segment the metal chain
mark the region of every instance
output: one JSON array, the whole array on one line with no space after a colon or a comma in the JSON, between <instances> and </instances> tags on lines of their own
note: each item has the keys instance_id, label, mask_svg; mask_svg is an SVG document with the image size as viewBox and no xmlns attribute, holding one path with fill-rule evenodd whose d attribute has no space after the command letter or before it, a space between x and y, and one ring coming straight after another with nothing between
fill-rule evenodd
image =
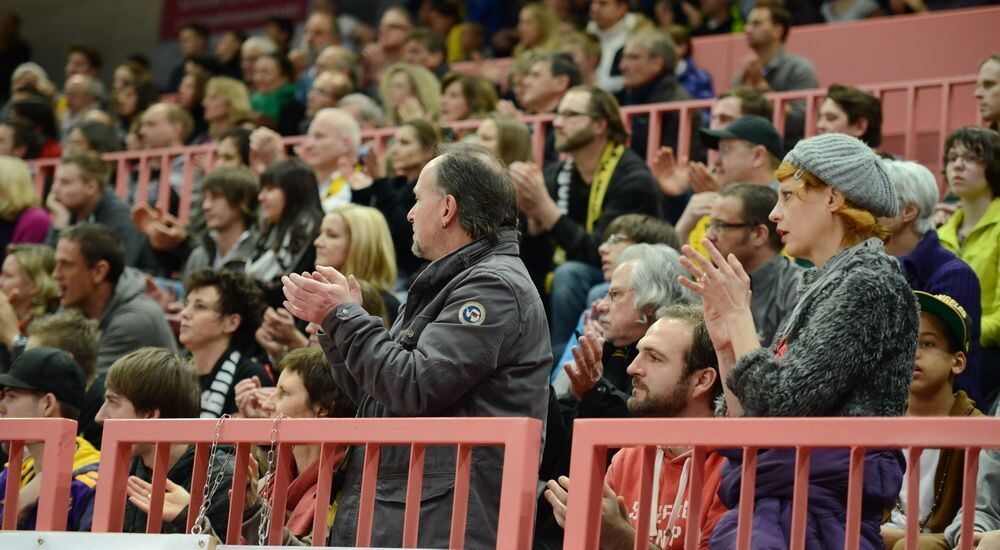
<instances>
[{"instance_id":1,"label":"metal chain","mask_svg":"<svg viewBox=\"0 0 1000 550\"><path fill-rule=\"evenodd\" d=\"M262 479L264 484L261 505L261 517L258 529L258 543L262 546L266 545L269 532L270 520L273 513L273 501L274 493L272 484L274 476L275 464L275 447L278 422L287 416L282 412L279 412L273 421L272 428L270 434L270 446L267 455L267 468Z\"/></svg>"},{"instance_id":2,"label":"metal chain","mask_svg":"<svg viewBox=\"0 0 1000 550\"><path fill-rule=\"evenodd\" d=\"M202 489L203 493L203 499L197 516L192 527L191 533L196 535L202 534L205 530L203 526L206 519L208 508L214 495L221 484L225 473L229 468L235 454L235 450L231 450L223 467L218 470L214 479L212 479L212 474L222 426L224 421L232 417L228 414L224 414L218 420L215 429L213 440L210 448L206 478L206 482Z\"/></svg>"}]
</instances>

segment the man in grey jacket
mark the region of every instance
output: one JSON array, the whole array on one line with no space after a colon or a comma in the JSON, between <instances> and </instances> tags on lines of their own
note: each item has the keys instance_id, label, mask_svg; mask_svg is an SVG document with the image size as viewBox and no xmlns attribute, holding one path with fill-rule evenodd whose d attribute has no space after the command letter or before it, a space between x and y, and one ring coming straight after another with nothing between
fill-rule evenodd
<instances>
[{"instance_id":1,"label":"man in grey jacket","mask_svg":"<svg viewBox=\"0 0 1000 550\"><path fill-rule=\"evenodd\" d=\"M87 318L98 319L101 332L95 378L89 387L79 419L80 430L91 442L100 440L99 429L92 422L104 399L104 378L111 364L119 358L139 348L148 346L165 348L172 352L177 352L174 336L159 306L145 295L145 277L140 271L124 265L124 252L118 236L107 227L92 223L80 223L64 230L60 235L55 254L56 265L53 276L59 286L61 308L78 308Z\"/></svg>"},{"instance_id":2,"label":"man in grey jacket","mask_svg":"<svg viewBox=\"0 0 1000 550\"><path fill-rule=\"evenodd\" d=\"M319 337L339 387L359 405L359 417L471 417L524 416L545 420L552 358L543 304L518 254L516 197L513 184L502 162L482 147L464 144L451 147L424 168L414 189L416 203L407 216L413 225L415 255L432 262L413 282L406 305L391 329L386 332L381 318L369 315L360 307L361 293L356 281L330 268L318 268L318 273L284 276L285 307L295 316L323 326ZM448 545L455 467L455 449L438 447L426 449L418 547L443 547ZM472 456L466 548L493 548L497 532L502 452L500 448L476 448ZM409 457L408 448L382 448L371 545L400 547ZM364 448L351 449L330 545L351 547L355 542Z\"/></svg>"}]
</instances>

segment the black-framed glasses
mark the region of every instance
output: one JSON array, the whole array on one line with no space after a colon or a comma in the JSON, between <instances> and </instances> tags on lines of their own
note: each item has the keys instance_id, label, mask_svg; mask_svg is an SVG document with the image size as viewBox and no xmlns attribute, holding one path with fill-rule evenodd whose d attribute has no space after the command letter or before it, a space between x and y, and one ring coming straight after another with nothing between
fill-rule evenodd
<instances>
[{"instance_id":1,"label":"black-framed glasses","mask_svg":"<svg viewBox=\"0 0 1000 550\"><path fill-rule=\"evenodd\" d=\"M708 223L706 231L717 234L729 229L750 228L755 226L758 224L750 222L736 223L731 223L718 220L712 220Z\"/></svg>"}]
</instances>

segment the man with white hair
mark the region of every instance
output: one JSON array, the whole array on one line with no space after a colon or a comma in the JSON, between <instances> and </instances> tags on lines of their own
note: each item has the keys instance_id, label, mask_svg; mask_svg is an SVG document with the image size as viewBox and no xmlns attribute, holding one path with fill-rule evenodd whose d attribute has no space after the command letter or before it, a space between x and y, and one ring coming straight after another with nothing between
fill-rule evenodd
<instances>
[{"instance_id":1,"label":"man with white hair","mask_svg":"<svg viewBox=\"0 0 1000 550\"><path fill-rule=\"evenodd\" d=\"M70 77L66 80L63 91L67 107L59 129L63 148L67 148L69 135L76 126L81 122L84 115L91 110L99 108L98 100L100 92L100 81L88 75L79 74Z\"/></svg>"},{"instance_id":2,"label":"man with white hair","mask_svg":"<svg viewBox=\"0 0 1000 550\"><path fill-rule=\"evenodd\" d=\"M968 313L970 321L970 347L965 371L956 377L954 391L964 390L974 402L982 402L980 387L980 359L979 344L981 309L981 292L978 277L970 266L941 245L933 221L934 210L939 196L937 181L930 170L916 162L885 159L882 163L898 197L899 209L896 217L883 220L893 234L885 250L899 259L902 272L912 289L926 292L933 295L943 294L954 298Z\"/></svg>"},{"instance_id":3,"label":"man with white hair","mask_svg":"<svg viewBox=\"0 0 1000 550\"><path fill-rule=\"evenodd\" d=\"M276 54L278 51L276 44L270 39L264 36L252 36L243 42L241 49L241 59L240 63L243 80L248 86L252 86L253 76L253 68L259 58L266 55Z\"/></svg>"},{"instance_id":4,"label":"man with white hair","mask_svg":"<svg viewBox=\"0 0 1000 550\"><path fill-rule=\"evenodd\" d=\"M689 305L697 301L694 295L679 283L679 277L684 273L678 252L666 245L636 244L622 252L619 265L613 273L607 295L597 305L602 333L581 335L579 344L573 351L574 361L563 365L569 392L575 402L563 401L564 405L575 406L572 417L627 417L627 402L632 390L632 378L625 371L637 354L636 344L658 317L658 313L672 305ZM556 392L567 384L556 378Z\"/></svg>"},{"instance_id":5,"label":"man with white hair","mask_svg":"<svg viewBox=\"0 0 1000 550\"><path fill-rule=\"evenodd\" d=\"M341 173L347 169L357 169L358 156L361 143L360 128L354 117L344 109L329 108L318 111L310 124L303 144L296 152L314 170L324 211L328 212L338 205L351 203L351 189L347 174ZM265 166L269 166L286 157L284 146L278 133L266 128L259 128L250 135L251 149L257 160Z\"/></svg>"},{"instance_id":6,"label":"man with white hair","mask_svg":"<svg viewBox=\"0 0 1000 550\"><path fill-rule=\"evenodd\" d=\"M385 114L382 108L373 100L367 95L360 93L352 93L342 97L338 103L339 108L348 112L354 117L362 129L367 130L382 127L384 123Z\"/></svg>"}]
</instances>

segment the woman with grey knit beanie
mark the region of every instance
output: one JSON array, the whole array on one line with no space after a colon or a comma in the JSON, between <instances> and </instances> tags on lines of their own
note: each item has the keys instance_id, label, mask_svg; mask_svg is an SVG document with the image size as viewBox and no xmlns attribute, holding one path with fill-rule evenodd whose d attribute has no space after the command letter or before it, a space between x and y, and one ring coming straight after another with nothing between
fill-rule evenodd
<instances>
[{"instance_id":1,"label":"woman with grey knit beanie","mask_svg":"<svg viewBox=\"0 0 1000 550\"><path fill-rule=\"evenodd\" d=\"M919 318L916 301L895 260L882 247L890 234L878 219L896 216L898 205L894 189L878 159L864 143L843 134L827 134L800 141L774 174L780 185L778 202L770 215L789 255L810 261L815 267L804 275L797 304L779 328L769 348L760 344L750 311L750 278L734 255L724 258L710 242L705 241L711 263L686 246L684 263L695 278L681 282L703 298L707 326L718 354L725 395L719 412L731 416L899 416L904 412L914 366ZM816 450L813 454L807 548L843 548L848 451ZM769 495L761 486L791 487L795 452L773 448L758 456L756 507L753 530L754 545L771 537L783 541L790 528L791 501L787 491ZM863 500L861 548L882 548L880 511L894 503L901 485L904 460L899 451L870 451L865 458ZM713 532L712 548L735 547L736 516L729 513ZM726 475L719 495L735 512L742 471L737 467ZM726 455L738 466L742 454Z\"/></svg>"}]
</instances>

